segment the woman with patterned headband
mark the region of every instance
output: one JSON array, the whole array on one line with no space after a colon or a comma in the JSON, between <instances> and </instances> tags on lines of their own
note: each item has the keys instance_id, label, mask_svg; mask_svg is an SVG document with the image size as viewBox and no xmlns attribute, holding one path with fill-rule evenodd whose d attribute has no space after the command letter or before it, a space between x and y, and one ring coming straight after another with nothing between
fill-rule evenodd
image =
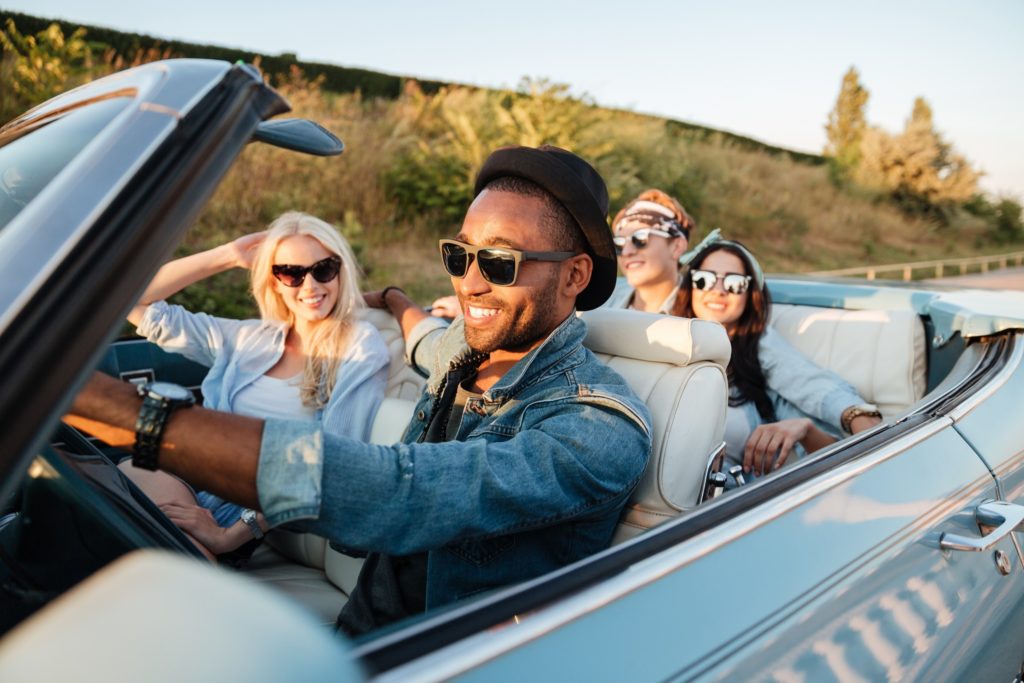
<instances>
[{"instance_id":1,"label":"woman with patterned headband","mask_svg":"<svg viewBox=\"0 0 1024 683\"><path fill-rule=\"evenodd\" d=\"M694 220L677 200L661 190L649 188L618 212L613 221L613 230L620 271L624 274L628 287L618 287L608 306L672 314L680 282L679 260L689 246L689 236L696 227Z\"/></svg>"}]
</instances>

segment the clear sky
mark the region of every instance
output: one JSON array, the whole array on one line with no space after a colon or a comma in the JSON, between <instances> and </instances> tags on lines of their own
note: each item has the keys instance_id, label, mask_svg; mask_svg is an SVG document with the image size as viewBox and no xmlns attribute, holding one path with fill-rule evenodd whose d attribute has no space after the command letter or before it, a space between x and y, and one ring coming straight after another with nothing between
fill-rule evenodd
<instances>
[{"instance_id":1,"label":"clear sky","mask_svg":"<svg viewBox=\"0 0 1024 683\"><path fill-rule=\"evenodd\" d=\"M275 53L294 52L301 59L486 86L512 86L523 76L546 77L604 105L663 115L732 131L796 150L820 152L825 140L823 128L847 67L856 66L869 93L868 121L893 132L901 129L916 96L924 96L934 109L936 128L987 175L981 182L986 191L1024 196L1024 0L861 0L855 3L820 0L766 2L762 0L589 2L519 0L503 3L385 0L359 2L299 0L113 2L106 0L0 0L5 9L171 38Z\"/></svg>"}]
</instances>

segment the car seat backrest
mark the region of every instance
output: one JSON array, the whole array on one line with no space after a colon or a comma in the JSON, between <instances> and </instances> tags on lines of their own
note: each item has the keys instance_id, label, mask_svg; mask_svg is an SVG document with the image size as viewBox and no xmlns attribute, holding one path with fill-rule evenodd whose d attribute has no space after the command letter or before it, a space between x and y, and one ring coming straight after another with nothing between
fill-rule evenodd
<instances>
[{"instance_id":1,"label":"car seat backrest","mask_svg":"<svg viewBox=\"0 0 1024 683\"><path fill-rule=\"evenodd\" d=\"M415 401L419 398L426 380L405 362L405 344L401 329L396 319L387 311L380 309L367 309L362 313L362 318L377 327L387 346L391 356L391 360L385 392L385 396Z\"/></svg>"},{"instance_id":2,"label":"car seat backrest","mask_svg":"<svg viewBox=\"0 0 1024 683\"><path fill-rule=\"evenodd\" d=\"M391 358L384 398L377 412L371 429L370 442L380 444L393 444L399 441L412 415L413 409L426 380L406 364L404 339L397 321L390 313L377 309L367 309L362 318L375 325L380 332L389 350ZM268 542L281 554L308 567L319 568L334 587L349 595L354 588L364 559L335 550L323 537L308 533L300 533L274 529L268 536Z\"/></svg>"},{"instance_id":3,"label":"car seat backrest","mask_svg":"<svg viewBox=\"0 0 1024 683\"><path fill-rule=\"evenodd\" d=\"M703 488L709 459L722 443L728 392L725 371L732 350L724 329L718 323L619 309L598 309L580 314L588 327L585 345L622 376L637 395L647 404L652 416L652 452L644 475L627 506L613 542L621 542L695 506Z\"/></svg>"},{"instance_id":4,"label":"car seat backrest","mask_svg":"<svg viewBox=\"0 0 1024 683\"><path fill-rule=\"evenodd\" d=\"M894 418L924 396L926 383L926 352L924 327L918 315L912 311L894 310L847 310L783 304L773 304L771 326L803 354L820 366L833 371L851 384L865 400L877 405L884 418Z\"/></svg>"}]
</instances>

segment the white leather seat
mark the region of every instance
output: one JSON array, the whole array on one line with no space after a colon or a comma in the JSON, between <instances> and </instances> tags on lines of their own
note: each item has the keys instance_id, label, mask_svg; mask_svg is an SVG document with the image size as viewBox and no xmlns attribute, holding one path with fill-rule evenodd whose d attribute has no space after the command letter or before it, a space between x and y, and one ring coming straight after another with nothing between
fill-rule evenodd
<instances>
[{"instance_id":1,"label":"white leather seat","mask_svg":"<svg viewBox=\"0 0 1024 683\"><path fill-rule=\"evenodd\" d=\"M795 348L820 366L831 370L849 382L867 402L876 404L886 420L902 413L924 395L926 384L926 352L924 327L918 315L911 311L895 310L864 310L858 311L783 304L774 304L771 323Z\"/></svg>"},{"instance_id":2,"label":"white leather seat","mask_svg":"<svg viewBox=\"0 0 1024 683\"><path fill-rule=\"evenodd\" d=\"M705 482L708 460L722 443L728 392L725 370L731 354L731 347L724 329L716 323L621 309L599 309L581 314L588 326L586 345L626 379L631 388L648 406L652 415L652 452L644 475L627 506L613 543L624 541L697 505Z\"/></svg>"},{"instance_id":3,"label":"white leather seat","mask_svg":"<svg viewBox=\"0 0 1024 683\"><path fill-rule=\"evenodd\" d=\"M391 359L385 393L386 397L402 399L415 402L419 398L426 380L405 362L405 344L401 329L396 320L390 313L381 309L366 309L362 315L363 319L375 325L383 338L388 348Z\"/></svg>"}]
</instances>

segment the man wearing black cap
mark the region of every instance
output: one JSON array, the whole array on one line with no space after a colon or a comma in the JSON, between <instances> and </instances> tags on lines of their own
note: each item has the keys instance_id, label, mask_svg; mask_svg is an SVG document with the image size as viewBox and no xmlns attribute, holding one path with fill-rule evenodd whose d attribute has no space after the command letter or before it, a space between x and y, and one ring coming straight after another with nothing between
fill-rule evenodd
<instances>
[{"instance_id":1,"label":"man wearing black cap","mask_svg":"<svg viewBox=\"0 0 1024 683\"><path fill-rule=\"evenodd\" d=\"M173 413L164 432L159 465L200 487L250 507L260 507L271 526L290 521L348 547L370 552L352 596L339 618L339 628L357 634L423 610L543 574L608 547L622 508L643 472L650 448L649 412L623 381L582 346L586 326L573 313L602 305L615 285L615 255L605 218L608 202L603 180L584 160L561 149L500 148L487 159L476 181L476 195L458 235L441 243L440 251L464 314L445 329L392 287L367 299L390 309L401 323L412 361L430 375L401 444L383 448L321 433L315 424L257 420L193 408ZM97 380L75 401L74 414L129 428L139 405L123 406L120 387Z\"/></svg>"}]
</instances>

